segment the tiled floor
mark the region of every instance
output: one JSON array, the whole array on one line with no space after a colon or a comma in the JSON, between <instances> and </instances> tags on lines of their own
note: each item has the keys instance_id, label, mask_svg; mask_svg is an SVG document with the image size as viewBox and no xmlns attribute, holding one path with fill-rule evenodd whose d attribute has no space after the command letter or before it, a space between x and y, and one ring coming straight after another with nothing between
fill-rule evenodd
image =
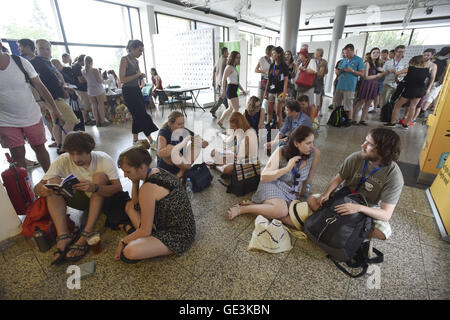
<instances>
[{"instance_id":1,"label":"tiled floor","mask_svg":"<svg viewBox=\"0 0 450 320\"><path fill-rule=\"evenodd\" d=\"M90 261L97 261L96 274L81 281L81 290L68 290L67 285L67 264L59 267L49 266L53 250L43 253L39 252L33 241L19 236L0 243L0 299L280 299L421 299L450 299L450 245L441 240L423 190L405 186L399 203L391 221L393 232L392 238L387 241L375 241L374 245L385 254L385 262L380 265L381 289L369 289L367 276L356 280L349 278L335 268L320 249L309 241L292 238L294 248L289 253L271 254L247 250L253 228L254 216L241 216L230 222L225 219L226 209L241 199L226 193L224 187L217 182L219 175L213 171L214 179L213 186L201 193L195 195L192 203L197 227L197 236L193 247L181 257L166 257L153 259L133 265L113 261L113 256L122 232L103 228L104 217L97 223L102 235L103 253L96 255L90 252L78 264ZM342 161L351 153L359 150L369 127L331 128L323 125L316 137L316 146L323 152L311 192L322 192ZM88 127L87 132L93 134L97 143L97 149L107 152L116 160L121 151L131 144L130 123L102 128ZM426 128L419 125L408 131L397 130L403 142L401 161L415 164L426 134ZM192 129L194 119L208 129L218 129L209 112L188 110L186 126ZM44 173L39 168L32 171L33 182L37 183ZM160 111L153 111L153 119L160 126L163 122ZM371 127L379 125L375 114L369 122ZM130 183L124 179L121 171L123 185L129 191ZM329 114L327 109L321 122L326 123ZM50 149L52 159L56 158L56 150ZM34 160L34 154L28 149L28 157ZM1 171L7 166L3 161L0 165ZM211 139L215 134L207 134L206 138ZM78 217L79 213L74 212L73 217Z\"/></svg>"}]
</instances>

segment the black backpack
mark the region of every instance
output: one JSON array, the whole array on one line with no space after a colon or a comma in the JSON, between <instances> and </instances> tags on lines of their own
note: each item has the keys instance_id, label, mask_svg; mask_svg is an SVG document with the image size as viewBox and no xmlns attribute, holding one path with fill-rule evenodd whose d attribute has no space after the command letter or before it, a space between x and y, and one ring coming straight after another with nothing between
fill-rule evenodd
<instances>
[{"instance_id":1,"label":"black backpack","mask_svg":"<svg viewBox=\"0 0 450 320\"><path fill-rule=\"evenodd\" d=\"M207 188L211 185L213 178L205 162L202 163L193 165L190 169L186 171L186 179L189 177L192 183L192 188L194 193L200 192Z\"/></svg>"},{"instance_id":2,"label":"black backpack","mask_svg":"<svg viewBox=\"0 0 450 320\"><path fill-rule=\"evenodd\" d=\"M391 123L391 119L393 110L394 108L394 104L390 101L384 105L381 109L380 116L380 121L382 122Z\"/></svg>"},{"instance_id":3,"label":"black backpack","mask_svg":"<svg viewBox=\"0 0 450 320\"><path fill-rule=\"evenodd\" d=\"M334 211L335 206L346 203L355 203L368 205L363 195L359 194L351 194L348 188L343 188L334 194L319 210L309 217L304 226L304 230L308 237L326 252L329 259L332 260L339 269L349 276L355 278L360 277L367 273L368 263L379 263L383 261L383 254L374 248L374 252L379 256L373 259L368 259L368 246L369 242L364 242L368 237L372 229L373 223L373 219L363 213L359 213L342 216ZM339 262L345 262L349 268L363 268L361 272L355 275L347 271Z\"/></svg>"},{"instance_id":4,"label":"black backpack","mask_svg":"<svg viewBox=\"0 0 450 320\"><path fill-rule=\"evenodd\" d=\"M337 127L341 127L346 120L347 120L346 115L346 113L343 106L339 106L335 108L331 114L327 124Z\"/></svg>"}]
</instances>

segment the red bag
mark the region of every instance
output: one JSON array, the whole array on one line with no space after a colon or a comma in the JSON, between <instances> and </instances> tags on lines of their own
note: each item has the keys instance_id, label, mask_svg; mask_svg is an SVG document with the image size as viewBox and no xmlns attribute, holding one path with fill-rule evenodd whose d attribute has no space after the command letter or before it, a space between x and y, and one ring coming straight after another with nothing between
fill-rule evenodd
<instances>
[{"instance_id":1,"label":"red bag","mask_svg":"<svg viewBox=\"0 0 450 320\"><path fill-rule=\"evenodd\" d=\"M27 170L24 168L15 166L9 154L5 154L11 166L1 174L4 185L7 191L9 197L18 215L24 215L28 207L34 202L35 196L28 175Z\"/></svg>"},{"instance_id":2,"label":"red bag","mask_svg":"<svg viewBox=\"0 0 450 320\"><path fill-rule=\"evenodd\" d=\"M28 237L33 237L34 231L36 227L37 227L44 232L48 240L52 243L56 240L57 232L54 224L50 216L45 198L39 198L28 208L27 212L26 217L22 225L22 230L21 234ZM67 214L67 222L70 233L78 230L74 222L70 218Z\"/></svg>"},{"instance_id":3,"label":"red bag","mask_svg":"<svg viewBox=\"0 0 450 320\"><path fill-rule=\"evenodd\" d=\"M299 86L306 88L312 88L314 84L315 78L316 75L314 74L309 73L305 71L300 71L299 75L296 81L296 84ZM309 64L311 59L309 59L307 65L304 67L307 68Z\"/></svg>"}]
</instances>

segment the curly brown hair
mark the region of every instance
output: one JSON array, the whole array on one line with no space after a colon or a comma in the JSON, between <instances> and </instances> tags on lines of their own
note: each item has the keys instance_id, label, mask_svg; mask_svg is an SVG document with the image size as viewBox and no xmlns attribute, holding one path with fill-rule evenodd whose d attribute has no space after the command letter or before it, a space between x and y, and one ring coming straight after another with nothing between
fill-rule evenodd
<instances>
[{"instance_id":1,"label":"curly brown hair","mask_svg":"<svg viewBox=\"0 0 450 320\"><path fill-rule=\"evenodd\" d=\"M300 154L299 149L295 146L294 142L300 143L310 136L314 134L313 130L307 126L301 125L294 130L290 135L286 145L282 149L282 154L287 161L296 156L300 156L301 155L303 159L308 159L310 155L306 155Z\"/></svg>"},{"instance_id":2,"label":"curly brown hair","mask_svg":"<svg viewBox=\"0 0 450 320\"><path fill-rule=\"evenodd\" d=\"M382 159L382 165L390 165L394 161L398 161L400 154L401 149L401 145L400 138L398 134L392 130L384 128L373 128L369 133L373 139L376 146L376 150L378 154Z\"/></svg>"},{"instance_id":3,"label":"curly brown hair","mask_svg":"<svg viewBox=\"0 0 450 320\"><path fill-rule=\"evenodd\" d=\"M84 152L90 154L95 147L95 141L91 135L84 132L81 131L77 132L72 132L68 133L64 140L63 149L67 152L73 152L82 153Z\"/></svg>"}]
</instances>

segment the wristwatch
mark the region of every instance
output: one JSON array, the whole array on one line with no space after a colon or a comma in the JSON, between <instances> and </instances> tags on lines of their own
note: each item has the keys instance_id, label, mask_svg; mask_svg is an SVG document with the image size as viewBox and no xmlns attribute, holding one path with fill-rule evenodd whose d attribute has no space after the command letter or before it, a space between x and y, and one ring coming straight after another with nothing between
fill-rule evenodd
<instances>
[{"instance_id":1,"label":"wristwatch","mask_svg":"<svg viewBox=\"0 0 450 320\"><path fill-rule=\"evenodd\" d=\"M125 246L128 244L126 243L125 242L123 237L121 240L120 238L120 242Z\"/></svg>"}]
</instances>

